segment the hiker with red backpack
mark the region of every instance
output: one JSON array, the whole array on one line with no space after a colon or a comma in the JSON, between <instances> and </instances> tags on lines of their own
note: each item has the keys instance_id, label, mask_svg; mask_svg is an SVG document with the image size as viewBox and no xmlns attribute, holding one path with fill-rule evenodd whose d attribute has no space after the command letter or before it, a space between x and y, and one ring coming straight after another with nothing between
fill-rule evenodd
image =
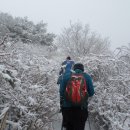
<instances>
[{"instance_id":1,"label":"hiker with red backpack","mask_svg":"<svg viewBox=\"0 0 130 130\"><path fill-rule=\"evenodd\" d=\"M67 73L63 75L63 77L62 81L60 85L60 94L62 111L63 119L63 127L67 128L65 129L68 130L84 130L85 126L85 123L87 119L88 115L88 97L90 97L94 95L94 89L91 77L86 73L84 73L84 68L83 64L79 63L76 63L73 68L74 72Z\"/></svg>"}]
</instances>

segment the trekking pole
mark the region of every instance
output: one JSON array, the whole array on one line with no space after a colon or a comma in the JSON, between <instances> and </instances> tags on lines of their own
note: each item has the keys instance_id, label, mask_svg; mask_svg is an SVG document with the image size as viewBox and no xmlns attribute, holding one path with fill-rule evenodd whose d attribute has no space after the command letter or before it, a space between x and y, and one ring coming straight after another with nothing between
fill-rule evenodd
<instances>
[{"instance_id":1,"label":"trekking pole","mask_svg":"<svg viewBox=\"0 0 130 130\"><path fill-rule=\"evenodd\" d=\"M91 127L89 117L89 113L88 115L88 119L89 129L91 130Z\"/></svg>"},{"instance_id":2,"label":"trekking pole","mask_svg":"<svg viewBox=\"0 0 130 130\"><path fill-rule=\"evenodd\" d=\"M61 130L63 130L63 120L62 118Z\"/></svg>"}]
</instances>

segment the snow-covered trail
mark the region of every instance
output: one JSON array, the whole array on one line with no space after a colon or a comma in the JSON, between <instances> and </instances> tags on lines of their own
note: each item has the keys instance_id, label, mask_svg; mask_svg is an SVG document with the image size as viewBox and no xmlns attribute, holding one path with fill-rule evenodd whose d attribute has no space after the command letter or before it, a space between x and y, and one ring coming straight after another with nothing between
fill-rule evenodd
<instances>
[{"instance_id":1,"label":"snow-covered trail","mask_svg":"<svg viewBox=\"0 0 130 130\"><path fill-rule=\"evenodd\" d=\"M60 113L54 116L55 121L52 123L53 130L61 130L62 119L62 115ZM85 130L97 130L95 126L93 121L91 121L91 118L88 123L88 120L86 121ZM90 126L89 127L89 122L90 122Z\"/></svg>"}]
</instances>

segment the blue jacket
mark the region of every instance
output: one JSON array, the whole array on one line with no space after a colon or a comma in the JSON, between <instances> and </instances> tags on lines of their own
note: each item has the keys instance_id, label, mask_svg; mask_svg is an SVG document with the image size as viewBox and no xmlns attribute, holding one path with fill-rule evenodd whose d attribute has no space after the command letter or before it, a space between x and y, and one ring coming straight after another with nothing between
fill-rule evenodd
<instances>
[{"instance_id":1,"label":"blue jacket","mask_svg":"<svg viewBox=\"0 0 130 130\"><path fill-rule=\"evenodd\" d=\"M67 107L72 107L72 104L66 100L65 95L65 91L67 84L67 83L71 77L72 72L68 72L70 73L65 73L63 76L60 86L60 96L62 104L62 107L69 108ZM94 95L94 88L91 77L89 75L78 69L74 71L76 72L74 73L80 73L84 75L87 85L88 89L87 87L89 96L90 97ZM88 103L87 99L86 101L82 107L85 108L87 108L88 104Z\"/></svg>"},{"instance_id":2,"label":"blue jacket","mask_svg":"<svg viewBox=\"0 0 130 130\"><path fill-rule=\"evenodd\" d=\"M59 75L63 74L64 73L68 73L70 70L71 72L71 70L74 65L74 61L71 60L67 60L62 63L62 67L60 72Z\"/></svg>"}]
</instances>

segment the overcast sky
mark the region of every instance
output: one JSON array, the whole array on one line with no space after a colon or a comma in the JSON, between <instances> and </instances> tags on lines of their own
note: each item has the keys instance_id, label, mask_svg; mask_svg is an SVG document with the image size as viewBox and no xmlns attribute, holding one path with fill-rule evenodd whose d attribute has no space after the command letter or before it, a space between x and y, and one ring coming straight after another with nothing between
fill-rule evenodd
<instances>
[{"instance_id":1,"label":"overcast sky","mask_svg":"<svg viewBox=\"0 0 130 130\"><path fill-rule=\"evenodd\" d=\"M115 48L122 45L127 45L127 43L130 43L130 0L0 0L0 11L2 12L6 12L14 16L18 16L22 17L26 16L35 23L42 21L48 24L48 31L57 34L59 34L63 28L69 26L70 21L73 23L79 21L84 24L89 24L92 31L95 31L103 37L109 37L111 41L111 44L112 48Z\"/></svg>"}]
</instances>

